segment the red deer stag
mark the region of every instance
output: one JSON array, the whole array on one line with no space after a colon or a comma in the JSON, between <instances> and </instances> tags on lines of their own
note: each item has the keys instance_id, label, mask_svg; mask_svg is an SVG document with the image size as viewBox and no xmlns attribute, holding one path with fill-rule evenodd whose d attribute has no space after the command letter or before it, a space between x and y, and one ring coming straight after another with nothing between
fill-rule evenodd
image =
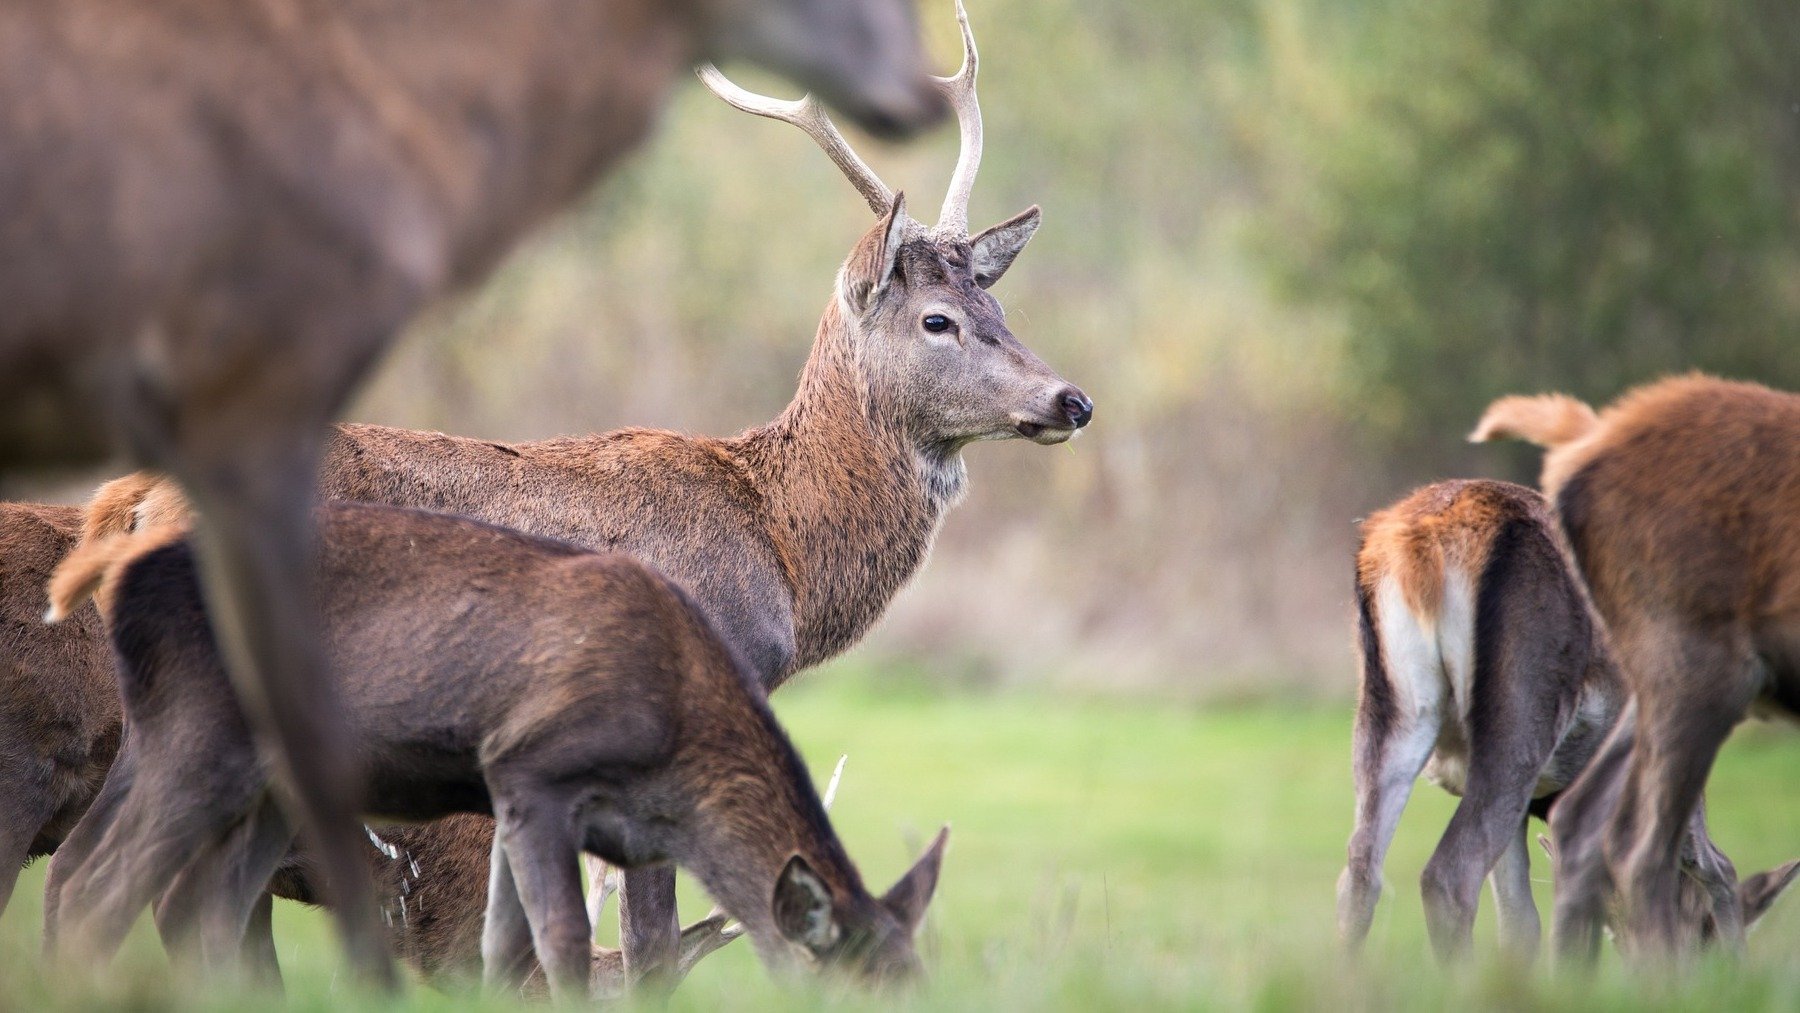
<instances>
[{"instance_id":1,"label":"red deer stag","mask_svg":"<svg viewBox=\"0 0 1800 1013\"><path fill-rule=\"evenodd\" d=\"M795 78L879 133L907 133L935 118L940 105L925 78L910 7L904 0L511 0L507 2L104 0L8 0L0 5L0 378L0 469L95 460L110 447L179 478L202 510L198 546L217 628L249 716L280 762L302 824L316 832L351 957L366 977L392 980L360 858L350 772L303 587L311 489L325 428L393 335L429 300L478 281L525 231L574 200L644 136L678 74L701 59L744 58Z\"/></svg>"},{"instance_id":2,"label":"red deer stag","mask_svg":"<svg viewBox=\"0 0 1800 1013\"><path fill-rule=\"evenodd\" d=\"M1546 501L1534 491L1508 483L1477 480L1434 483L1366 519L1356 562L1362 673L1355 737L1356 824L1339 890L1339 929L1350 946L1359 947L1368 932L1381 886L1381 864L1419 772L1463 799L1421 878L1430 937L1441 958L1467 951L1482 879L1491 878L1503 941L1513 953L1530 958L1539 946L1540 922L1529 879L1528 814L1543 818L1553 802L1580 774L1619 714L1625 694L1604 635ZM1686 918L1705 934L1720 903L1762 913L1791 880L1799 862L1744 883L1740 900L1733 868L1707 836L1703 816L1696 812L1684 851Z\"/></svg>"},{"instance_id":3,"label":"red deer stag","mask_svg":"<svg viewBox=\"0 0 1800 1013\"><path fill-rule=\"evenodd\" d=\"M1716 754L1733 727L1753 708L1800 715L1800 395L1693 374L1631 390L1601 414L1565 395L1504 398L1491 406L1470 439L1520 438L1547 447L1542 480L1607 629L1633 700L1592 764L1552 813L1559 888L1553 931L1559 950L1575 959L1592 959L1609 899L1617 899L1623 944L1643 957L1674 951L1689 941L1678 898L1684 830L1696 812ZM1718 931L1734 945L1743 937L1742 917L1726 911Z\"/></svg>"},{"instance_id":4,"label":"red deer stag","mask_svg":"<svg viewBox=\"0 0 1800 1013\"><path fill-rule=\"evenodd\" d=\"M911 938L935 887L946 835L882 899L870 896L835 835L801 760L775 721L759 683L679 587L628 555L603 555L462 518L389 507L339 504L320 513L317 587L327 649L344 688L349 737L367 776L368 813L399 820L435 819L456 812L491 812L497 819L482 947L485 978L501 987L522 985L535 951L559 1000L584 995L589 987L591 928L582 895L578 854L586 850L624 867L671 860L688 868L744 927L766 963L785 966L795 946L816 961L873 980L904 978L919 970ZM69 556L53 581L51 600L63 612L104 579L129 733L98 798L53 858L47 903L58 952L110 956L140 909L182 878L199 900L201 945L225 960L236 956L252 911L293 838L210 641L191 547L153 534L96 544Z\"/></svg>"},{"instance_id":5,"label":"red deer stag","mask_svg":"<svg viewBox=\"0 0 1800 1013\"><path fill-rule=\"evenodd\" d=\"M989 288L997 283L1039 225L1037 207L971 237L967 207L983 147L973 36L959 4L965 58L957 75L939 80L961 123L961 151L937 226L929 228L907 217L904 204L857 158L813 99L783 104L748 94L708 69L707 85L741 109L795 123L827 151L880 217L843 264L791 405L774 421L726 440L641 429L513 444L364 425L340 425L326 447L321 490L326 497L448 511L592 548L631 552L681 583L769 688L855 644L922 563L945 513L962 494L966 475L961 450L972 441L1022 437L1043 445L1064 442L1090 421L1093 403L1013 337ZM622 910L627 965L639 974L668 966L677 926L672 872L640 868L627 875ZM107 531L128 530L130 511L120 511Z\"/></svg>"}]
</instances>

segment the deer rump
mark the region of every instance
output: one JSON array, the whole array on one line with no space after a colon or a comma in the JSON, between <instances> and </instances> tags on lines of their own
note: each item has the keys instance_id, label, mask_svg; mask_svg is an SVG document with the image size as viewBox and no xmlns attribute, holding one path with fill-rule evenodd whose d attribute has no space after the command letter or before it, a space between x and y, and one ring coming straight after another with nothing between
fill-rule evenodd
<instances>
[{"instance_id":1,"label":"deer rump","mask_svg":"<svg viewBox=\"0 0 1800 1013\"><path fill-rule=\"evenodd\" d=\"M1510 483L1471 481L1430 485L1365 521L1356 577L1362 670L1355 736L1356 825L1339 891L1340 932L1355 946L1367 933L1381 884L1380 868L1415 779L1422 772L1462 800L1421 881L1434 945L1446 957L1467 948L1481 883L1492 872L1505 939L1516 949L1535 950L1539 922L1530 891L1525 819L1575 778L1618 711L1617 690L1595 622L1540 495Z\"/></svg>"},{"instance_id":2,"label":"deer rump","mask_svg":"<svg viewBox=\"0 0 1800 1013\"><path fill-rule=\"evenodd\" d=\"M1483 877L1492 879L1504 945L1523 954L1535 953L1542 929L1531 891L1527 814L1545 818L1554 802L1583 774L1624 709L1625 691L1604 631L1545 498L1511 483L1477 480L1429 485L1367 519L1356 563L1363 678L1355 734L1356 825L1339 891L1340 931L1354 947L1366 936L1381 885L1381 863L1413 784L1420 772L1462 800L1420 880L1434 949L1446 959L1467 950ZM1738 906L1753 921L1794 877L1794 865L1738 883L1730 862L1709 838L1703 810L1696 809L1681 835L1681 917L1700 940L1729 934Z\"/></svg>"}]
</instances>

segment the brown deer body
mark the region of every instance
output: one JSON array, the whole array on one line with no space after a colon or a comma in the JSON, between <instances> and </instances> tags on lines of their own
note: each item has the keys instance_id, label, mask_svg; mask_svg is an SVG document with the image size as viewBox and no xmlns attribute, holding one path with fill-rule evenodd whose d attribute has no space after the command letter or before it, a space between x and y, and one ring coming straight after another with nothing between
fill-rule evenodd
<instances>
[{"instance_id":1,"label":"brown deer body","mask_svg":"<svg viewBox=\"0 0 1800 1013\"><path fill-rule=\"evenodd\" d=\"M51 573L78 539L82 511L77 507L0 503L0 913L5 910L21 867L29 860L51 853L85 810L104 779L120 743L122 717L110 651L96 609L86 606L56 626L43 623L46 585Z\"/></svg>"},{"instance_id":2,"label":"brown deer body","mask_svg":"<svg viewBox=\"0 0 1800 1013\"><path fill-rule=\"evenodd\" d=\"M371 816L428 820L457 812L492 812L498 820L482 949L487 977L516 988L536 951L559 998L586 992L592 959L577 856L584 849L622 867L672 860L690 869L746 930L767 962L784 964L788 943L801 944L821 961L879 978L917 968L910 938L935 883L942 838L884 901L871 897L835 837L802 763L769 712L761 688L676 585L626 556L605 556L460 518L381 507L339 504L320 513L319 583L327 646L343 682L351 735L365 770ZM202 944L222 959L234 958L251 911L292 839L209 640L190 547L177 542L110 562L105 544L66 563L78 588L109 566L111 627L130 733L95 805L53 859L50 895L58 944L83 953L110 954L139 910L182 877L203 903Z\"/></svg>"},{"instance_id":3,"label":"brown deer body","mask_svg":"<svg viewBox=\"0 0 1800 1013\"><path fill-rule=\"evenodd\" d=\"M795 122L831 154L882 220L851 251L823 316L794 401L775 421L726 440L646 430L508 444L366 425L339 426L326 446L320 487L325 497L447 511L596 549L628 551L682 584L768 688L854 644L923 562L945 512L960 496L966 478L961 449L975 440L1025 438L1044 445L1068 439L1091 419L1092 403L1015 339L988 288L997 282L1038 227L1037 208L971 237L967 228L967 205L982 147L973 37L959 5L965 45L964 67L952 78L938 80L962 123L963 146L938 226L929 228L907 217L904 204L856 158L812 99L779 104L742 92L709 70L708 85L741 109ZM641 972L668 964L675 940L674 883L669 870L639 869L628 874L622 912L627 962ZM109 531L128 530L131 514L123 510Z\"/></svg>"},{"instance_id":4,"label":"brown deer body","mask_svg":"<svg viewBox=\"0 0 1800 1013\"><path fill-rule=\"evenodd\" d=\"M301 821L316 832L353 959L376 981L390 978L360 861L350 772L304 589L310 494L324 428L395 333L429 300L478 280L528 229L573 200L643 137L680 72L699 59L741 57L797 78L878 131L910 131L936 115L908 6L898 0L540 0L493 3L390 0L6 0L0 12L0 394L0 468L94 460L110 448L178 477L205 515L198 542L219 632L249 716L278 758Z\"/></svg>"},{"instance_id":5,"label":"brown deer body","mask_svg":"<svg viewBox=\"0 0 1800 1013\"><path fill-rule=\"evenodd\" d=\"M54 853L98 793L121 740L123 717L111 649L95 608L84 606L57 623L44 623L45 584L76 541L84 520L81 507L0 502L0 912L4 912L21 864ZM463 814L424 824L381 826L378 832L397 854L364 848L393 953L433 983L479 978L481 932L494 821L483 815ZM312 904L325 903L321 873L305 854L297 852L284 862L271 884L273 895ZM728 940L722 918L710 918L682 930L676 975ZM164 518L145 484L127 480L103 487L99 505L128 502L152 526ZM596 994L616 993L625 982L620 951L595 947L593 981ZM250 954L267 962L258 972L276 978L266 910L250 931ZM157 909L158 925L172 951L182 953L187 926L172 923L177 913L164 904Z\"/></svg>"},{"instance_id":6,"label":"brown deer body","mask_svg":"<svg viewBox=\"0 0 1800 1013\"><path fill-rule=\"evenodd\" d=\"M1635 389L1600 414L1567 397L1505 398L1490 407L1472 440L1517 437L1546 446L1542 490L1552 501L1610 637L1633 700L1599 755L1551 816L1560 882L1554 929L1559 950L1579 958L1592 958L1610 892L1616 890L1627 946L1650 955L1679 948L1689 936L1679 913L1683 829L1697 811L1714 758L1731 730L1754 707L1800 715L1800 395L1692 374ZM1719 925L1725 940L1742 940L1742 920L1726 912Z\"/></svg>"},{"instance_id":7,"label":"brown deer body","mask_svg":"<svg viewBox=\"0 0 1800 1013\"><path fill-rule=\"evenodd\" d=\"M1361 685L1355 735L1356 824L1339 890L1339 929L1351 947L1359 946L1368 932L1381 885L1381 864L1419 772L1462 799L1421 880L1430 936L1440 958L1467 951L1482 879L1491 878L1503 941L1512 952L1529 958L1537 950L1541 925L1531 891L1527 815L1542 817L1587 765L1622 710L1625 692L1605 638L1546 500L1532 490L1501 481L1435 482L1366 519L1357 559ZM1714 906L1740 904L1760 915L1791 880L1795 866L1746 882L1741 900L1731 863L1711 844L1702 814L1695 812L1681 860L1691 882L1685 918L1707 932Z\"/></svg>"}]
</instances>

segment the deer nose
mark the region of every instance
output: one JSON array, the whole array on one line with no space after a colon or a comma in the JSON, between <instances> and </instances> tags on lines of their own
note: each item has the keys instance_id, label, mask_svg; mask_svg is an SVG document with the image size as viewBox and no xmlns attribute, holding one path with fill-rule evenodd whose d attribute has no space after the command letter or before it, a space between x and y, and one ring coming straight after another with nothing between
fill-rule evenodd
<instances>
[{"instance_id":1,"label":"deer nose","mask_svg":"<svg viewBox=\"0 0 1800 1013\"><path fill-rule=\"evenodd\" d=\"M1064 390L1059 399L1059 404L1064 414L1074 428L1083 428L1090 422L1093 412L1093 403L1080 389L1071 387Z\"/></svg>"}]
</instances>

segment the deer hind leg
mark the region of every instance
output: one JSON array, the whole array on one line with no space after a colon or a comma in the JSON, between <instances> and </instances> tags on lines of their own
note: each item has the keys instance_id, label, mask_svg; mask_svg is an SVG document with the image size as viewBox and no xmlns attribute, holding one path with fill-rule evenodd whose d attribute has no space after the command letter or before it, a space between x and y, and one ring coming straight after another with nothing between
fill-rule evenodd
<instances>
[{"instance_id":1,"label":"deer hind leg","mask_svg":"<svg viewBox=\"0 0 1800 1013\"><path fill-rule=\"evenodd\" d=\"M1623 940L1634 954L1651 959L1677 953L1683 938L1679 899L1682 851L1716 754L1753 698L1755 675L1748 650L1728 637L1686 632L1650 639L1652 650L1635 650L1626 656L1639 699L1637 748L1633 750L1621 804L1605 837L1606 854L1615 871L1621 901Z\"/></svg>"},{"instance_id":2,"label":"deer hind leg","mask_svg":"<svg viewBox=\"0 0 1800 1013\"><path fill-rule=\"evenodd\" d=\"M1541 922L1530 885L1529 819L1521 819L1513 837L1489 876L1498 914L1500 938L1506 949L1519 957L1530 959L1535 955L1541 940Z\"/></svg>"},{"instance_id":3,"label":"deer hind leg","mask_svg":"<svg viewBox=\"0 0 1800 1013\"><path fill-rule=\"evenodd\" d=\"M100 790L89 807L52 856L47 872L43 908L43 945L46 956L54 955L58 947L61 933L63 888L72 871L89 863L97 853L103 840L118 818L136 777L136 758L132 737L128 734Z\"/></svg>"},{"instance_id":4,"label":"deer hind leg","mask_svg":"<svg viewBox=\"0 0 1800 1013\"><path fill-rule=\"evenodd\" d=\"M590 974L592 929L587 916L579 865L580 843L571 815L575 807L567 799L548 793L514 793L496 798L496 840L503 848L517 900L524 911L537 957L544 969L555 1001L565 1002L587 996Z\"/></svg>"},{"instance_id":5,"label":"deer hind leg","mask_svg":"<svg viewBox=\"0 0 1800 1013\"><path fill-rule=\"evenodd\" d=\"M1352 951L1360 948L1370 928L1382 884L1382 864L1415 782L1437 744L1447 695L1435 633L1422 627L1393 588L1384 585L1377 594L1361 596L1359 622L1363 655L1362 684L1353 742L1353 773L1356 789L1355 825L1348 846L1347 864L1338 882L1338 919L1340 936Z\"/></svg>"},{"instance_id":6,"label":"deer hind leg","mask_svg":"<svg viewBox=\"0 0 1800 1013\"><path fill-rule=\"evenodd\" d=\"M310 597L313 481L318 460L310 432L297 446L278 440L254 450L252 444L200 466L184 459L175 469L203 518L195 537L210 618L239 702L287 790L290 809L322 871L330 909L353 965L365 980L389 988L395 983L363 851L366 847L358 817L361 785L336 689L319 638L320 625Z\"/></svg>"},{"instance_id":7,"label":"deer hind leg","mask_svg":"<svg viewBox=\"0 0 1800 1013\"><path fill-rule=\"evenodd\" d=\"M204 964L212 970L242 969L255 979L262 969L249 965L248 930L274 869L291 848L294 834L273 798L265 793L242 823L231 829L228 836L189 864L164 900L174 900L181 909L192 912L192 932Z\"/></svg>"}]
</instances>

